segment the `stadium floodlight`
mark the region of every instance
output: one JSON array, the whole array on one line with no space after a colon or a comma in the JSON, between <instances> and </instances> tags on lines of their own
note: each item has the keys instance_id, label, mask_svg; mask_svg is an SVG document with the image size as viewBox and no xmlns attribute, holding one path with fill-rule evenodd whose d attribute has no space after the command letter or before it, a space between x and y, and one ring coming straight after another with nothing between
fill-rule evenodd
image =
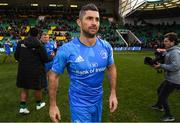
<instances>
[{"instance_id":1,"label":"stadium floodlight","mask_svg":"<svg viewBox=\"0 0 180 123\"><path fill-rule=\"evenodd\" d=\"M0 6L7 6L9 4L7 3L0 3Z\"/></svg>"},{"instance_id":2,"label":"stadium floodlight","mask_svg":"<svg viewBox=\"0 0 180 123\"><path fill-rule=\"evenodd\" d=\"M34 3L32 3L31 6L38 6L38 4Z\"/></svg>"},{"instance_id":3,"label":"stadium floodlight","mask_svg":"<svg viewBox=\"0 0 180 123\"><path fill-rule=\"evenodd\" d=\"M70 5L71 8L77 8L79 6L75 5Z\"/></svg>"},{"instance_id":4,"label":"stadium floodlight","mask_svg":"<svg viewBox=\"0 0 180 123\"><path fill-rule=\"evenodd\" d=\"M56 7L58 5L54 4L49 4L50 7Z\"/></svg>"},{"instance_id":5,"label":"stadium floodlight","mask_svg":"<svg viewBox=\"0 0 180 123\"><path fill-rule=\"evenodd\" d=\"M61 4L57 4L57 7L63 7L65 5Z\"/></svg>"}]
</instances>

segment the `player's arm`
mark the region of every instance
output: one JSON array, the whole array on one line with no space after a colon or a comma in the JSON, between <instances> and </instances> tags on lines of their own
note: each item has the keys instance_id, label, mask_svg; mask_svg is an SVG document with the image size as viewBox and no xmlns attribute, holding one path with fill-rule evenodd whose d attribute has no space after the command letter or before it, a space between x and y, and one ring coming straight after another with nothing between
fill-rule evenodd
<instances>
[{"instance_id":1,"label":"player's arm","mask_svg":"<svg viewBox=\"0 0 180 123\"><path fill-rule=\"evenodd\" d=\"M58 122L61 118L60 112L57 106L56 101L56 94L58 86L58 82L59 78L58 74L54 73L56 72L50 71L49 74L49 104L50 102L49 113L50 117L53 122Z\"/></svg>"},{"instance_id":2,"label":"player's arm","mask_svg":"<svg viewBox=\"0 0 180 123\"><path fill-rule=\"evenodd\" d=\"M116 110L118 103L116 95L116 76L117 78L116 68L115 64L112 64L107 67L108 73L108 78L110 82L111 90L110 91L109 104L110 112L114 112Z\"/></svg>"},{"instance_id":3,"label":"player's arm","mask_svg":"<svg viewBox=\"0 0 180 123\"><path fill-rule=\"evenodd\" d=\"M160 67L166 70L171 71L178 71L180 68L180 60L179 53L177 52L172 53L169 57L169 59L170 63L168 64L160 64Z\"/></svg>"},{"instance_id":4,"label":"player's arm","mask_svg":"<svg viewBox=\"0 0 180 123\"><path fill-rule=\"evenodd\" d=\"M53 60L53 57L49 57L45 48L41 43L39 48L38 48L41 61L45 63L49 62Z\"/></svg>"},{"instance_id":5,"label":"player's arm","mask_svg":"<svg viewBox=\"0 0 180 123\"><path fill-rule=\"evenodd\" d=\"M19 56L21 47L20 45L22 44L18 43L16 49L15 54L14 52L14 57L18 62L19 60L19 58L20 54Z\"/></svg>"}]
</instances>

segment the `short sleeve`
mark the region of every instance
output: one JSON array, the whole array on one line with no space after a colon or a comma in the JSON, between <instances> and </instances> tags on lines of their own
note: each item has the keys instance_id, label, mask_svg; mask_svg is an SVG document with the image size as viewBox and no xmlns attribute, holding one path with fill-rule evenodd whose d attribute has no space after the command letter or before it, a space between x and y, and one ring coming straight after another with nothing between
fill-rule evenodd
<instances>
[{"instance_id":1,"label":"short sleeve","mask_svg":"<svg viewBox=\"0 0 180 123\"><path fill-rule=\"evenodd\" d=\"M113 51L113 49L109 43L108 44L108 66L112 64L114 64Z\"/></svg>"},{"instance_id":2,"label":"short sleeve","mask_svg":"<svg viewBox=\"0 0 180 123\"><path fill-rule=\"evenodd\" d=\"M68 54L64 47L60 47L58 50L56 55L53 61L53 64L51 70L52 71L58 74L62 74L63 73L67 63L67 58Z\"/></svg>"}]
</instances>

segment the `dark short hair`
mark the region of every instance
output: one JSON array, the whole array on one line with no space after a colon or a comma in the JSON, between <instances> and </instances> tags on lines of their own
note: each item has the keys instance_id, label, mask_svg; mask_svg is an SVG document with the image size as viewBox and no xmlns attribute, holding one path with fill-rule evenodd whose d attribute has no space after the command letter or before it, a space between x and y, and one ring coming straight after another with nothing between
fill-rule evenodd
<instances>
[{"instance_id":1,"label":"dark short hair","mask_svg":"<svg viewBox=\"0 0 180 123\"><path fill-rule=\"evenodd\" d=\"M42 32L41 35L50 35L46 32Z\"/></svg>"},{"instance_id":2,"label":"dark short hair","mask_svg":"<svg viewBox=\"0 0 180 123\"><path fill-rule=\"evenodd\" d=\"M174 32L170 32L166 34L165 33L164 38L168 38L170 41L175 43L175 46L178 42L177 34Z\"/></svg>"},{"instance_id":3,"label":"dark short hair","mask_svg":"<svg viewBox=\"0 0 180 123\"><path fill-rule=\"evenodd\" d=\"M29 36L37 37L39 33L39 31L36 27L32 27L34 28L31 28L29 34L31 35Z\"/></svg>"},{"instance_id":4,"label":"dark short hair","mask_svg":"<svg viewBox=\"0 0 180 123\"><path fill-rule=\"evenodd\" d=\"M85 12L89 10L94 11L100 12L99 11L96 5L92 3L88 4L83 6L82 7L79 13L79 18L82 19L85 14Z\"/></svg>"}]
</instances>

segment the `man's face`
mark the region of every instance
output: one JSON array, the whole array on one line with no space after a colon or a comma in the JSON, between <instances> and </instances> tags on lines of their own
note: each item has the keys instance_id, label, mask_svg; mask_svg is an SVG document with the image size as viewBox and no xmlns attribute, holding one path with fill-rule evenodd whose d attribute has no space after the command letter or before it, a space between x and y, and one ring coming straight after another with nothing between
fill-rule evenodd
<instances>
[{"instance_id":1,"label":"man's face","mask_svg":"<svg viewBox=\"0 0 180 123\"><path fill-rule=\"evenodd\" d=\"M168 49L174 46L175 45L173 41L172 43L168 38L165 38L164 41L164 45L166 49Z\"/></svg>"},{"instance_id":2,"label":"man's face","mask_svg":"<svg viewBox=\"0 0 180 123\"><path fill-rule=\"evenodd\" d=\"M43 35L42 34L41 39L44 43L47 43L49 40L49 35Z\"/></svg>"},{"instance_id":3,"label":"man's face","mask_svg":"<svg viewBox=\"0 0 180 123\"><path fill-rule=\"evenodd\" d=\"M99 12L95 11L88 10L87 12L86 10L84 17L83 15L82 19L78 20L80 21L79 24L79 25L84 36L91 38L95 37L95 36L97 33L98 32L100 23L99 22Z\"/></svg>"}]
</instances>

